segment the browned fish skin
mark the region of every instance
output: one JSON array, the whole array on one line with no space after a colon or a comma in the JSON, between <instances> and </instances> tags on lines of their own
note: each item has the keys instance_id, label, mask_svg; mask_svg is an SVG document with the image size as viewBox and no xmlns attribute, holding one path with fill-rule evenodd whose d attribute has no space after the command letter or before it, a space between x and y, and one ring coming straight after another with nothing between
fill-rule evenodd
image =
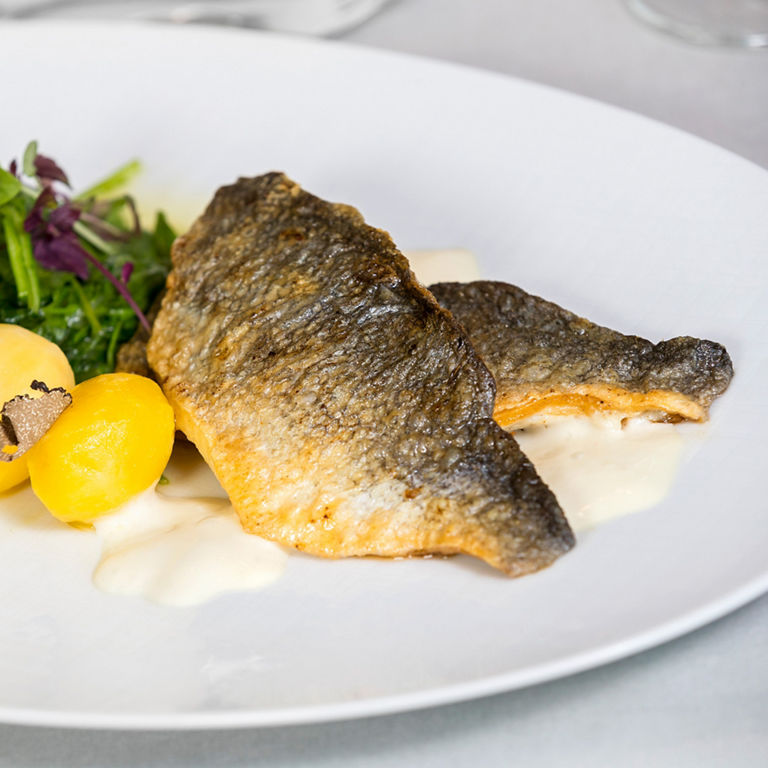
<instances>
[{"instance_id":1,"label":"browned fish skin","mask_svg":"<svg viewBox=\"0 0 768 768\"><path fill-rule=\"evenodd\" d=\"M416 281L387 234L367 226L355 208L327 203L305 192L283 175L273 173L220 189L202 217L173 245L173 269L148 347L148 359L176 412L178 426L196 444L222 483L247 530L318 555L340 556L467 552L482 558L511 576L519 576L546 566L574 544L573 535L554 497L513 439L493 422L494 382L457 324Z\"/></svg>"},{"instance_id":2,"label":"browned fish skin","mask_svg":"<svg viewBox=\"0 0 768 768\"><path fill-rule=\"evenodd\" d=\"M714 342L688 337L679 337L655 344L636 336L628 336L594 324L556 305L506 283L487 281L468 283L441 283L429 287L440 304L451 311L465 328L474 347L492 372L497 384L496 419L504 426L512 426L516 419L527 417L549 402L555 410L566 409L579 397L581 401L574 409L616 410L629 414L644 413L663 420L706 420L711 402L726 389L733 375L732 363L724 347Z\"/></svg>"}]
</instances>

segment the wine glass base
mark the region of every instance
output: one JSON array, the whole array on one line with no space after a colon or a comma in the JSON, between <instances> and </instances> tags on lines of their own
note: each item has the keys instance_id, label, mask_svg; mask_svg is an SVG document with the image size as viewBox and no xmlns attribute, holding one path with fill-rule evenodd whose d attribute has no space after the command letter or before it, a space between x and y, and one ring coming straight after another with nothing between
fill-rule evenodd
<instances>
[{"instance_id":1,"label":"wine glass base","mask_svg":"<svg viewBox=\"0 0 768 768\"><path fill-rule=\"evenodd\" d=\"M625 0L626 7L639 19L658 30L698 45L750 48L768 48L768 0L662 0Z\"/></svg>"}]
</instances>

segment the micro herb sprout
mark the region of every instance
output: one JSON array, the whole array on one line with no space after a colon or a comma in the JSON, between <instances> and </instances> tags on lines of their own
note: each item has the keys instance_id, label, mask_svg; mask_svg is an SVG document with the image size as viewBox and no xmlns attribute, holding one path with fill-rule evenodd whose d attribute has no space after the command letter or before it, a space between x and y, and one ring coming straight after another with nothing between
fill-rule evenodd
<instances>
[{"instance_id":1,"label":"micro herb sprout","mask_svg":"<svg viewBox=\"0 0 768 768\"><path fill-rule=\"evenodd\" d=\"M0 322L16 323L57 343L67 355L78 381L114 370L118 346L131 337L140 323L148 331L147 312L164 285L170 266L170 250L175 234L162 213L158 213L152 230L143 230L132 197L118 192L140 172L140 163L132 161L77 195L72 195L68 176L54 160L39 153L34 140L26 147L20 164L14 159L6 169L0 168Z\"/></svg>"}]
</instances>

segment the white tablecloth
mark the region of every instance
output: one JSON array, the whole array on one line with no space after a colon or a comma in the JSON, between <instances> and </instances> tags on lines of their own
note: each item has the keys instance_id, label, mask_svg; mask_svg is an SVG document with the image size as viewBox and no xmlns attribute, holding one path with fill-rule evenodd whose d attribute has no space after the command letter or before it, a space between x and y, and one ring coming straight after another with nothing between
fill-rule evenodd
<instances>
[{"instance_id":1,"label":"white tablecloth","mask_svg":"<svg viewBox=\"0 0 768 768\"><path fill-rule=\"evenodd\" d=\"M35 766L292 766L441 767L445 766L610 767L736 768L768 765L768 596L688 636L624 661L544 685L463 704L367 720L291 728L195 733L94 732L0 726L0 768ZM411 52L483 67L567 89L645 114L689 131L768 167L768 51L741 51L695 48L658 34L632 19L617 0L394 0L379 16L341 38L361 44Z\"/></svg>"}]
</instances>

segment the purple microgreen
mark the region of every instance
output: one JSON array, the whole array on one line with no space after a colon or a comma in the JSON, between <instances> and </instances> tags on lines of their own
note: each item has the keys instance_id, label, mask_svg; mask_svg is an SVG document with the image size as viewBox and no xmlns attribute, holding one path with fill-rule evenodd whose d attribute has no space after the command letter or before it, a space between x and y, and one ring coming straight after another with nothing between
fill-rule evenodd
<instances>
[{"instance_id":1,"label":"purple microgreen","mask_svg":"<svg viewBox=\"0 0 768 768\"><path fill-rule=\"evenodd\" d=\"M27 244L29 265L32 269L32 257L46 269L71 273L84 281L89 277L89 263L110 282L135 314L143 327L150 332L149 323L127 287L135 265L129 261L125 263L118 279L89 249L112 255L119 253L117 247L108 241L126 241L142 233L134 200L128 196L111 201L97 200L97 195L109 191L124 183L141 168L135 161L124 166L80 197L74 202L53 187L55 181L69 186L67 175L54 160L37 152L37 144L34 140L27 145L23 156L22 169L24 176L38 180L37 188L21 184L16 161L11 162L10 173L3 171L6 176L3 191L23 192L24 196L33 199L32 207L23 222L23 230L31 236L22 238ZM128 208L132 230L127 231L107 221L106 217L118 211L121 204ZM86 312L96 333L100 332L100 326L77 281L72 277L84 307L91 309L90 314ZM19 233L21 234L21 217L19 217Z\"/></svg>"},{"instance_id":2,"label":"purple microgreen","mask_svg":"<svg viewBox=\"0 0 768 768\"><path fill-rule=\"evenodd\" d=\"M97 259L91 254L86 251L86 256L93 266L97 268L114 286L139 319L140 322L147 332L151 332L151 327L147 319L133 298L125 285L119 280Z\"/></svg>"},{"instance_id":3,"label":"purple microgreen","mask_svg":"<svg viewBox=\"0 0 768 768\"><path fill-rule=\"evenodd\" d=\"M54 160L46 156L37 153L33 162L36 176L44 186L49 186L52 182L57 181L61 182L68 186L70 186L67 176Z\"/></svg>"},{"instance_id":4,"label":"purple microgreen","mask_svg":"<svg viewBox=\"0 0 768 768\"><path fill-rule=\"evenodd\" d=\"M80 214L78 209L69 202L54 208L46 218L44 214L51 204L55 205L56 199L50 188L45 188L39 195L24 222L24 228L31 236L35 259L45 268L53 270L72 272L82 279L87 279L88 273L86 253L72 229Z\"/></svg>"},{"instance_id":5,"label":"purple microgreen","mask_svg":"<svg viewBox=\"0 0 768 768\"><path fill-rule=\"evenodd\" d=\"M73 273L85 281L88 277L88 269L86 260L90 254L83 248L74 232L70 231L51 237L45 237L36 238L33 234L33 252L36 260L44 267L48 269Z\"/></svg>"},{"instance_id":6,"label":"purple microgreen","mask_svg":"<svg viewBox=\"0 0 768 768\"><path fill-rule=\"evenodd\" d=\"M10 164L9 167L9 172L14 176L18 178L18 168L16 159L13 159Z\"/></svg>"},{"instance_id":7,"label":"purple microgreen","mask_svg":"<svg viewBox=\"0 0 768 768\"><path fill-rule=\"evenodd\" d=\"M75 222L80 218L81 214L80 210L70 202L60 205L51 211L48 220L49 227L56 231L63 232L71 230Z\"/></svg>"},{"instance_id":8,"label":"purple microgreen","mask_svg":"<svg viewBox=\"0 0 768 768\"><path fill-rule=\"evenodd\" d=\"M47 188L41 191L37 196L31 209L24 222L24 229L31 234L42 234L45 226L45 221L43 214L45 209L56 203L55 195L51 189Z\"/></svg>"},{"instance_id":9,"label":"purple microgreen","mask_svg":"<svg viewBox=\"0 0 768 768\"><path fill-rule=\"evenodd\" d=\"M123 266L121 272L121 282L126 285L130 278L134 268L134 264L128 260Z\"/></svg>"}]
</instances>

